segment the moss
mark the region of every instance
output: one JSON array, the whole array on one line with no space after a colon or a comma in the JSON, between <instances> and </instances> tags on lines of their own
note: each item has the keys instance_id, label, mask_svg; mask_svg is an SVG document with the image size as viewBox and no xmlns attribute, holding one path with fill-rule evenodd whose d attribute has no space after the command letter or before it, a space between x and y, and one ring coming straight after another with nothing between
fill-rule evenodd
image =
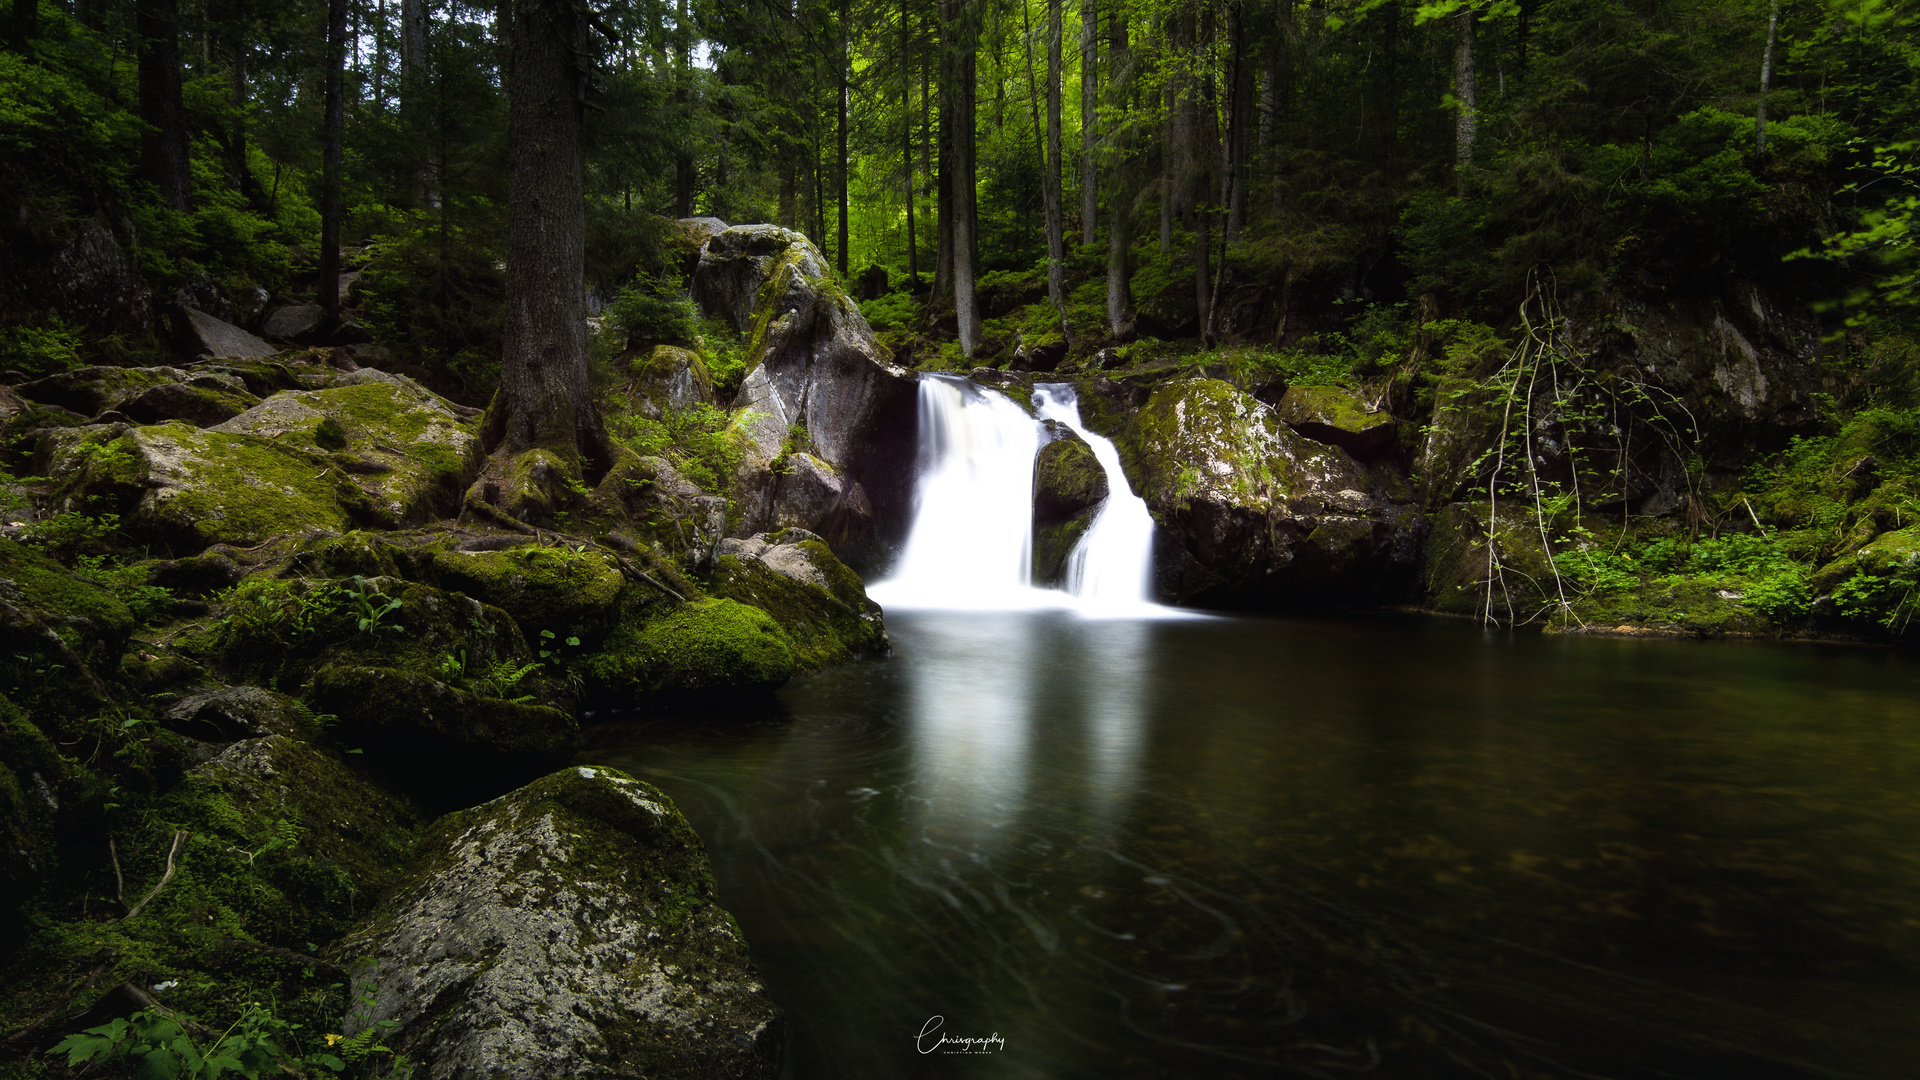
<instances>
[{"instance_id":1,"label":"moss","mask_svg":"<svg viewBox=\"0 0 1920 1080\"><path fill-rule=\"evenodd\" d=\"M11 693L28 708L57 716L69 716L93 707L98 697L72 663L73 656L103 679L113 677L136 621L128 607L108 591L69 575L59 564L12 541L0 540L0 601L12 610L0 610L0 691ZM58 637L65 650L46 637L49 631Z\"/></svg>"},{"instance_id":2,"label":"moss","mask_svg":"<svg viewBox=\"0 0 1920 1080\"><path fill-rule=\"evenodd\" d=\"M808 541L823 550L810 553L817 567L827 562L844 572L850 580L829 581L838 588L825 589L781 575L756 559L725 555L716 561L709 590L713 595L735 600L766 612L785 632L792 649L796 673L810 673L865 656L886 652L888 645L879 607L866 598L858 579L816 541Z\"/></svg>"},{"instance_id":3,"label":"moss","mask_svg":"<svg viewBox=\"0 0 1920 1080\"><path fill-rule=\"evenodd\" d=\"M1034 496L1036 524L1056 524L1079 515L1105 500L1109 493L1108 480L1104 469L1085 442L1076 437L1059 439L1044 445L1036 456Z\"/></svg>"},{"instance_id":4,"label":"moss","mask_svg":"<svg viewBox=\"0 0 1920 1080\"><path fill-rule=\"evenodd\" d=\"M1046 525L1036 523L1033 535L1033 581L1039 587L1062 587L1066 582L1068 558L1090 526L1096 511L1088 510L1068 520Z\"/></svg>"},{"instance_id":5,"label":"moss","mask_svg":"<svg viewBox=\"0 0 1920 1080\"><path fill-rule=\"evenodd\" d=\"M797 664L792 643L777 621L760 609L726 598L703 600L672 608L643 622L624 625L613 634L601 652L583 661L578 669L598 693L618 697L663 693L712 691L753 693L775 690L794 674Z\"/></svg>"},{"instance_id":6,"label":"moss","mask_svg":"<svg viewBox=\"0 0 1920 1080\"><path fill-rule=\"evenodd\" d=\"M618 616L625 580L615 561L605 553L535 545L526 545L503 551L482 552L440 551L433 553L430 572L441 587L463 592L509 612L530 640L546 629L563 638L576 635L590 645L606 634Z\"/></svg>"},{"instance_id":7,"label":"moss","mask_svg":"<svg viewBox=\"0 0 1920 1080\"><path fill-rule=\"evenodd\" d=\"M1182 506L1199 497L1260 509L1314 485L1314 480L1351 471L1351 464L1339 450L1300 438L1278 421L1271 410L1224 381L1213 379L1184 379L1155 390L1129 427L1116 440L1129 481L1157 510Z\"/></svg>"}]
</instances>

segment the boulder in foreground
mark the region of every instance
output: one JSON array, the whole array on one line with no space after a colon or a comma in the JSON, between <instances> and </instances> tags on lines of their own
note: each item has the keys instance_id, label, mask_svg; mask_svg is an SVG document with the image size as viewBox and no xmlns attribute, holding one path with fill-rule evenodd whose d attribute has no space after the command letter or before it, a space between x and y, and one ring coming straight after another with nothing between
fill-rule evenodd
<instances>
[{"instance_id":1,"label":"boulder in foreground","mask_svg":"<svg viewBox=\"0 0 1920 1080\"><path fill-rule=\"evenodd\" d=\"M348 1021L347 1035L370 1024L396 1024L380 1041L413 1058L431 1080L611 1080L615 1078L774 1077L778 1070L783 1021L761 986L734 920L717 904L704 850L690 827L660 792L613 769L579 767L562 770L499 799L441 819L421 843L414 867L368 924L340 943L336 955L357 965L356 982L375 986L371 1007Z\"/></svg>"}]
</instances>

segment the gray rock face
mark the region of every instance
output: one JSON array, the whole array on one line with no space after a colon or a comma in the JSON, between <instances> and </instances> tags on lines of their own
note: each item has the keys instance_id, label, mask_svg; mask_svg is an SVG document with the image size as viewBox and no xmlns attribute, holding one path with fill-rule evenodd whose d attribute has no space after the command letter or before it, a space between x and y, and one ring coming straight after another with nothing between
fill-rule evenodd
<instances>
[{"instance_id":1,"label":"gray rock face","mask_svg":"<svg viewBox=\"0 0 1920 1080\"><path fill-rule=\"evenodd\" d=\"M154 387L181 382L189 376L181 369L169 367L139 368L123 368L108 366L90 366L59 373L21 384L15 390L23 397L40 404L58 406L85 417L92 417Z\"/></svg>"},{"instance_id":2,"label":"gray rock face","mask_svg":"<svg viewBox=\"0 0 1920 1080\"><path fill-rule=\"evenodd\" d=\"M799 528L816 533L836 550L848 550L873 532L873 510L861 484L847 480L827 462L809 453L790 453L779 471L772 477L770 505L764 519L770 528Z\"/></svg>"},{"instance_id":3,"label":"gray rock face","mask_svg":"<svg viewBox=\"0 0 1920 1080\"><path fill-rule=\"evenodd\" d=\"M279 307L268 313L261 327L262 334L268 337L289 341L303 338L316 333L325 322L326 311L318 304L298 304Z\"/></svg>"},{"instance_id":4,"label":"gray rock face","mask_svg":"<svg viewBox=\"0 0 1920 1080\"><path fill-rule=\"evenodd\" d=\"M580 767L563 770L487 804L440 819L420 845L421 856L371 921L333 947L334 955L360 963L355 981L373 984L376 999L365 1015L349 1018L345 1033L388 1020L396 1025L381 1041L418 1061L421 1076L439 1080L610 1080L614 1078L775 1077L783 1024L760 984L733 919L717 905L708 864L698 838L663 794L612 769Z\"/></svg>"},{"instance_id":5,"label":"gray rock face","mask_svg":"<svg viewBox=\"0 0 1920 1080\"><path fill-rule=\"evenodd\" d=\"M770 224L733 227L707 240L693 282L694 299L708 315L723 318L747 337L749 372L733 404L753 414L748 431L755 447L738 478L748 513L740 531L747 535L771 525L774 479L770 469L800 427L812 454L863 488L883 525L903 524L910 506L915 389L913 374L892 364L855 304L833 279L825 261L803 235ZM868 540L816 522L802 523L812 529L836 533L835 550L847 557Z\"/></svg>"},{"instance_id":6,"label":"gray rock face","mask_svg":"<svg viewBox=\"0 0 1920 1080\"><path fill-rule=\"evenodd\" d=\"M208 742L229 742L275 735L292 735L300 729L304 715L297 702L283 695L253 686L233 686L191 694L175 704L164 713L163 722L171 730Z\"/></svg>"},{"instance_id":7,"label":"gray rock face","mask_svg":"<svg viewBox=\"0 0 1920 1080\"><path fill-rule=\"evenodd\" d=\"M217 359L260 359L274 355L278 350L264 340L242 329L191 306L182 307L188 322L189 345L192 351L209 355Z\"/></svg>"}]
</instances>

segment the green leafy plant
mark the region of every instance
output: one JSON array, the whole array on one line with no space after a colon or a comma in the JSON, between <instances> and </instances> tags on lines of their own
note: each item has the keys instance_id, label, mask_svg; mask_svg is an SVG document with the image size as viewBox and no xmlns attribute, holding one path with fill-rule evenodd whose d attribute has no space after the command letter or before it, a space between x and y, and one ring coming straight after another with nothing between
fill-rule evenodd
<instances>
[{"instance_id":1,"label":"green leafy plant","mask_svg":"<svg viewBox=\"0 0 1920 1080\"><path fill-rule=\"evenodd\" d=\"M363 634L374 633L384 630L394 633L404 633L403 628L385 621L402 608L403 602L399 599L385 596L378 588L367 581L363 576L355 575L343 593L349 602L356 621L357 632Z\"/></svg>"},{"instance_id":2,"label":"green leafy plant","mask_svg":"<svg viewBox=\"0 0 1920 1080\"><path fill-rule=\"evenodd\" d=\"M297 1057L285 1047L295 1033L295 1026L252 1003L227 1029L209 1042L205 1030L189 1018L163 1010L144 1010L64 1038L52 1051L66 1054L69 1068L92 1063L127 1062L134 1065L141 1080L212 1080L228 1073L251 1080L295 1070L322 1068L338 1074L346 1068L346 1060L325 1051Z\"/></svg>"}]
</instances>

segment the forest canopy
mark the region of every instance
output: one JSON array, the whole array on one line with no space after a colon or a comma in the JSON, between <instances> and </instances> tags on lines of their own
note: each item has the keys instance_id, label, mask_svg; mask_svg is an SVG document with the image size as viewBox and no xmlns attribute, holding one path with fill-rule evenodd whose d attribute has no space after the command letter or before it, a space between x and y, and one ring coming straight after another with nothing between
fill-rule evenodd
<instances>
[{"instance_id":1,"label":"forest canopy","mask_svg":"<svg viewBox=\"0 0 1920 1080\"><path fill-rule=\"evenodd\" d=\"M1829 313L1829 326L1908 316L1919 299L1911 222L1920 203L1920 14L1891 0L1334 0L609 0L586 9L585 157L587 306L647 340L695 337L672 220L770 221L805 231L859 296L882 339L919 363L991 355L1015 340L1089 347L1142 334L1285 345L1348 326L1355 305L1397 305L1498 324L1543 273L1567 294L1710 292L1737 278L1776 287ZM329 71L339 72L339 228L358 312L400 365L448 392L482 402L498 380L507 213L507 11L453 0L14 0L0 72L0 184L11 204L0 229L14 269L0 284L0 364L31 375L86 359L125 362L153 353L166 328L110 305L65 297L39 273L104 232L154 296L229 311L272 296L323 295Z\"/></svg>"}]
</instances>

